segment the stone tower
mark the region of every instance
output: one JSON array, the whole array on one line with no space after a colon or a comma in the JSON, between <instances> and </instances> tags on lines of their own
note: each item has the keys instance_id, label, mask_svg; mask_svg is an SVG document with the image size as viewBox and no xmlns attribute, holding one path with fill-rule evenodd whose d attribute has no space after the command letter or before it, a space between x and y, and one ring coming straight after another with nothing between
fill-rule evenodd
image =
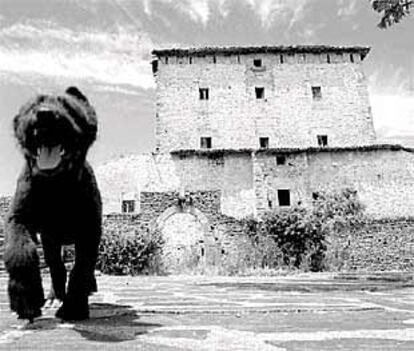
<instances>
[{"instance_id":1,"label":"stone tower","mask_svg":"<svg viewBox=\"0 0 414 351\"><path fill-rule=\"evenodd\" d=\"M369 51L368 47L297 46L262 47L239 47L154 50L153 70L156 81L156 149L162 153L185 149L237 149L331 147L345 147L375 144L375 135L366 82L360 65Z\"/></svg>"}]
</instances>

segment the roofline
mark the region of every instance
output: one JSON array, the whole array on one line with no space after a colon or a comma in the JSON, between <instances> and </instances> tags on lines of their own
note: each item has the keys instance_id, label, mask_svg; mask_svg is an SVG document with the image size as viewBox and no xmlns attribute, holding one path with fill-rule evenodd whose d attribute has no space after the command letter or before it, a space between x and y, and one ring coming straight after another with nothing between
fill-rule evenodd
<instances>
[{"instance_id":1,"label":"roofline","mask_svg":"<svg viewBox=\"0 0 414 351\"><path fill-rule=\"evenodd\" d=\"M287 54L300 53L358 53L362 55L363 60L370 51L370 47L366 46L340 46L318 45L298 45L296 46L256 46L240 47L236 46L228 47L177 48L165 49L153 49L152 54L158 57L173 56L183 57L186 56L202 56L218 54L224 55L243 54L278 54L287 53Z\"/></svg>"},{"instance_id":2,"label":"roofline","mask_svg":"<svg viewBox=\"0 0 414 351\"><path fill-rule=\"evenodd\" d=\"M404 151L414 153L414 148L410 148L395 144L373 144L375 145L340 147L319 147L297 148L279 148L257 149L250 148L240 149L182 149L171 151L170 154L176 156L195 156L193 155L202 156L222 156L230 154L289 154L312 153L319 153L323 152L327 153L348 152L359 152L382 151Z\"/></svg>"}]
</instances>

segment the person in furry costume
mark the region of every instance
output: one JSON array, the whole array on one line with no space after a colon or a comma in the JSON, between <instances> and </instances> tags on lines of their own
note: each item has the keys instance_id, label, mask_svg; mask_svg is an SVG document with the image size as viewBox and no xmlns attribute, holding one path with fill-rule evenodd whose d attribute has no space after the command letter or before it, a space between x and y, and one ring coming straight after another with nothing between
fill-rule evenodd
<instances>
[{"instance_id":1,"label":"person in furry costume","mask_svg":"<svg viewBox=\"0 0 414 351\"><path fill-rule=\"evenodd\" d=\"M17 183L17 188L6 221L4 262L9 275L8 290L11 310L15 311L20 319L32 320L41 315L41 309L45 302L39 266L39 259L36 247L38 234L40 235L45 260L50 269L52 288L48 298L61 300L62 304L56 313L56 317L66 320L81 320L89 318L88 298L91 292L96 291L94 272L102 230L101 226L102 218L101 199L93 171L85 159L88 149L96 139L97 129L97 120L95 111L85 96L75 87L70 87L61 95L38 95L21 107L20 111L13 121L14 132L25 158L25 165ZM62 247L66 244L75 244L75 262L66 288L67 273L62 258Z\"/></svg>"}]
</instances>

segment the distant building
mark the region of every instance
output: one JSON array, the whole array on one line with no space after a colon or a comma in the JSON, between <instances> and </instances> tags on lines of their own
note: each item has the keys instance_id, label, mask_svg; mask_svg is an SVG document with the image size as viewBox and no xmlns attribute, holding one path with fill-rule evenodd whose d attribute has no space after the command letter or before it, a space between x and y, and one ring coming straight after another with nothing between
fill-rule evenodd
<instances>
[{"instance_id":1,"label":"distant building","mask_svg":"<svg viewBox=\"0 0 414 351\"><path fill-rule=\"evenodd\" d=\"M377 145L366 82L361 64L370 50L364 47L299 46L274 46L154 50L153 70L156 82L156 151L150 155L141 155L112 162L103 167L101 182L103 186L106 212L141 212L140 193L220 191L220 213L234 217L259 216L265 212L298 204L306 205L312 203L312 194L321 189L354 188L367 207L367 212L376 217L408 216L414 213L414 156L411 149L393 145Z\"/></svg>"},{"instance_id":2,"label":"distant building","mask_svg":"<svg viewBox=\"0 0 414 351\"><path fill-rule=\"evenodd\" d=\"M157 50L153 52L158 59L153 63L157 87L156 104L156 133L157 147L162 153L182 149L220 149L299 148L325 146L338 147L369 145L376 143L366 81L360 64L369 52L368 48L360 47L296 46L292 47L247 47Z\"/></svg>"},{"instance_id":3,"label":"distant building","mask_svg":"<svg viewBox=\"0 0 414 351\"><path fill-rule=\"evenodd\" d=\"M161 229L170 244L169 255L178 261L169 264L177 267L195 252L199 261L214 264L222 255L239 250L244 245L236 240L238 228L236 219L251 216L259 217L269 211L278 211L297 205L310 206L315 193L321 190L337 190L347 187L355 189L372 218L407 217L414 215L414 150L395 145L377 145L366 83L361 64L370 50L363 47L302 46L274 46L154 50L153 70L156 82L156 149L153 154L133 156L109 163L98 170L98 177L103 193L105 211L132 214L139 225L147 225Z\"/></svg>"}]
</instances>

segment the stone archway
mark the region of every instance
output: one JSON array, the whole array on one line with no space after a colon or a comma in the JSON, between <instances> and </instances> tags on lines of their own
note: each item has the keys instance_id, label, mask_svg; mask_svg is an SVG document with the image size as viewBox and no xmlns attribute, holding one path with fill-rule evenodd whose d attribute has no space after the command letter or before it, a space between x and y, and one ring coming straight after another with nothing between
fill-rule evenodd
<instances>
[{"instance_id":1,"label":"stone archway","mask_svg":"<svg viewBox=\"0 0 414 351\"><path fill-rule=\"evenodd\" d=\"M191 205L184 207L176 205L169 208L160 215L156 222L156 226L161 233L164 240L163 253L163 261L164 267L168 273L178 274L183 273L199 273L203 271L206 263L206 258L208 253L209 231L208 219L202 212Z\"/></svg>"}]
</instances>

